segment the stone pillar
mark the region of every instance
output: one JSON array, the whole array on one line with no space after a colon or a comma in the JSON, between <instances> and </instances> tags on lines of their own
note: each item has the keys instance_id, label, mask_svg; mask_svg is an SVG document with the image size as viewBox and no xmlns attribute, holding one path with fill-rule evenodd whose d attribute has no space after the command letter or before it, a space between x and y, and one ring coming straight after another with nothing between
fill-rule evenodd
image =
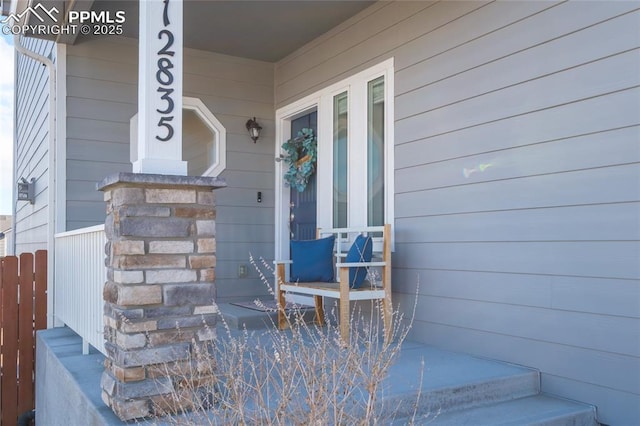
<instances>
[{"instance_id":1,"label":"stone pillar","mask_svg":"<svg viewBox=\"0 0 640 426\"><path fill-rule=\"evenodd\" d=\"M178 378L157 373L167 371L166 366L176 365L188 359L198 344L214 339L217 314L215 305L216 289L214 284L216 259L215 220L216 215L214 189L226 186L224 181L217 178L120 173L106 178L97 187L103 192L107 207L105 230L108 242L106 248L107 283L104 288L106 349L108 354L101 383L103 399L121 420L127 420L152 415L153 402L172 392Z\"/></svg>"}]
</instances>

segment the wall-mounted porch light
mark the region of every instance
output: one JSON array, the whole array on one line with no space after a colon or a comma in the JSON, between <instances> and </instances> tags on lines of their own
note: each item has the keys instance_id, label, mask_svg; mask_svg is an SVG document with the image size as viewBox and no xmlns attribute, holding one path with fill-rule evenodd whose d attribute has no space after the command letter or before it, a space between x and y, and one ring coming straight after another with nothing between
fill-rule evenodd
<instances>
[{"instance_id":1,"label":"wall-mounted porch light","mask_svg":"<svg viewBox=\"0 0 640 426\"><path fill-rule=\"evenodd\" d=\"M18 183L18 187L17 198L18 201L28 201L32 204L35 204L35 183L36 179L32 178L30 182L23 177Z\"/></svg>"},{"instance_id":2,"label":"wall-mounted porch light","mask_svg":"<svg viewBox=\"0 0 640 426\"><path fill-rule=\"evenodd\" d=\"M262 128L257 122L255 117L252 118L254 119L249 119L246 123L246 127L249 133L252 140L256 143L258 138L259 138Z\"/></svg>"}]
</instances>

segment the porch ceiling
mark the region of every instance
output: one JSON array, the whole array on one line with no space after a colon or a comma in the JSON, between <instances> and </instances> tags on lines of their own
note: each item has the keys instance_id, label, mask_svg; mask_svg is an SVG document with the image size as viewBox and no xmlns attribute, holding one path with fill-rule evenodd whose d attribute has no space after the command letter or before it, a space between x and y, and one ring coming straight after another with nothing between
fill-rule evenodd
<instances>
[{"instance_id":1,"label":"porch ceiling","mask_svg":"<svg viewBox=\"0 0 640 426\"><path fill-rule=\"evenodd\" d=\"M278 61L310 41L372 4L373 0L259 0L237 1L215 0L211 1L197 0L185 0L184 11L184 33L185 45L192 48L271 62ZM138 1L95 0L91 9L115 11L125 9L126 17L124 36L138 38ZM77 42L82 42L84 36L79 36Z\"/></svg>"},{"instance_id":2,"label":"porch ceiling","mask_svg":"<svg viewBox=\"0 0 640 426\"><path fill-rule=\"evenodd\" d=\"M185 46L197 49L271 62L276 62L312 40L374 3L377 0L184 0L184 34ZM0 0L0 8L5 15L9 13L12 4L20 14L29 4L34 5L39 2L49 8L54 6L61 10L66 10L125 11L126 19L123 29L123 36L138 38L138 0ZM95 36L41 36L61 43L74 44Z\"/></svg>"}]
</instances>

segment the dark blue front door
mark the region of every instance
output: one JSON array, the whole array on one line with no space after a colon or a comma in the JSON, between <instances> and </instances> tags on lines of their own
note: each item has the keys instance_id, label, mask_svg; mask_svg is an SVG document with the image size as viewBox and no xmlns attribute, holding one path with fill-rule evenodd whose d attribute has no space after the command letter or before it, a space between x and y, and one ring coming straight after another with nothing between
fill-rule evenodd
<instances>
[{"instance_id":1,"label":"dark blue front door","mask_svg":"<svg viewBox=\"0 0 640 426\"><path fill-rule=\"evenodd\" d=\"M316 205L317 193L316 174L314 173L311 177L304 191L299 193L295 188L290 188L290 238L293 240L306 240L315 238L317 224L316 217ZM291 123L291 134L294 138L300 130L304 128L311 128L315 136L317 128L317 111L295 119Z\"/></svg>"}]
</instances>

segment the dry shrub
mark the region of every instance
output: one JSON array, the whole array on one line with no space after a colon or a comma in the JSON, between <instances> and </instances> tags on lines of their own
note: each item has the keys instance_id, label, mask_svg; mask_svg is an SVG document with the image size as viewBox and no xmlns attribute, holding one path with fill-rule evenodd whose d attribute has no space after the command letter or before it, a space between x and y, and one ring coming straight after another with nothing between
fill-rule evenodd
<instances>
[{"instance_id":1,"label":"dry shrub","mask_svg":"<svg viewBox=\"0 0 640 426\"><path fill-rule=\"evenodd\" d=\"M305 321L305 311L299 307L287 312L288 330L279 330L274 323L265 331L232 330L221 316L217 339L206 343L194 343L190 361L177 366L181 369L173 392L156 398L154 408L158 415L170 415L154 419L162 423L203 425L252 424L270 425L363 424L387 424L398 417L411 419L416 411L398 413L393 407L415 407L415 404L399 404L385 399L387 390L385 385L389 370L400 351L413 319L405 320L397 310L393 312L391 339L385 343L382 317L383 311L378 302L371 302L370 312L355 308L351 317L351 331L350 344L344 344L337 324L335 308L329 310L326 326L320 327ZM416 371L417 381L421 380L422 371ZM175 374L176 364L166 371ZM266 276L258 269L264 282L268 285ZM264 261L263 267L270 268Z\"/></svg>"}]
</instances>

